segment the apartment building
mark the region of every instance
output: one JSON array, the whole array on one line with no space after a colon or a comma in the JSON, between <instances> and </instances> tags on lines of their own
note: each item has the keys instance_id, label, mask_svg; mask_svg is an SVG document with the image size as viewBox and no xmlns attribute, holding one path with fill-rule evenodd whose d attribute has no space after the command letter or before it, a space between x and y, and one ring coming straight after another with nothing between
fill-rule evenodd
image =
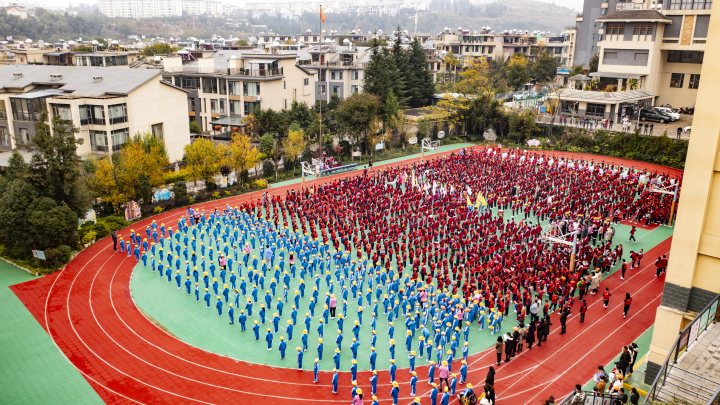
<instances>
[{"instance_id":1,"label":"apartment building","mask_svg":"<svg viewBox=\"0 0 720 405\"><path fill-rule=\"evenodd\" d=\"M297 53L260 53L256 51L240 51L224 50L216 52L210 56L188 61L178 56L164 59L163 80L187 91L185 111L190 120L198 123L202 131L215 132L219 124L221 133L229 131L233 126L242 126L242 118L251 113L255 107L278 110L290 108L292 101L304 102L310 105L314 104L314 90L315 73L305 67L296 65Z\"/></svg>"},{"instance_id":2,"label":"apartment building","mask_svg":"<svg viewBox=\"0 0 720 405\"><path fill-rule=\"evenodd\" d=\"M98 0L99 11L106 16L110 17L133 18L151 18L174 17L181 17L184 11L191 15L199 15L208 14L217 16L222 14L226 11L226 7L219 1L205 0ZM233 8L227 8L230 12Z\"/></svg>"},{"instance_id":3,"label":"apartment building","mask_svg":"<svg viewBox=\"0 0 720 405\"><path fill-rule=\"evenodd\" d=\"M329 101L334 93L341 99L363 91L364 69L370 61L372 54L371 47L356 47L348 41L343 45L330 44L319 46L313 46L304 51L309 57L301 56L298 62L299 66L318 74L315 84L315 99Z\"/></svg>"},{"instance_id":4,"label":"apartment building","mask_svg":"<svg viewBox=\"0 0 720 405\"><path fill-rule=\"evenodd\" d=\"M162 71L158 70L112 69L92 67L23 65L0 66L0 150L12 150L31 140L35 133L35 125L45 111L50 119L57 116L81 130L75 136L85 141L78 148L78 155L104 155L118 150L137 132L148 132L164 141L170 161L182 160L184 146L190 143L189 129L185 111L187 92L161 80Z\"/></svg>"}]
</instances>

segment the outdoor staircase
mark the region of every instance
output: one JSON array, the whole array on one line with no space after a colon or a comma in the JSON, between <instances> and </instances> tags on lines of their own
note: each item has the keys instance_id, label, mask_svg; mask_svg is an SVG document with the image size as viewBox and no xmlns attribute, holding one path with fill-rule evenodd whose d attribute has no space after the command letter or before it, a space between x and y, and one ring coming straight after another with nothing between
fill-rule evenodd
<instances>
[{"instance_id":1,"label":"outdoor staircase","mask_svg":"<svg viewBox=\"0 0 720 405\"><path fill-rule=\"evenodd\" d=\"M699 337L698 341L691 346L690 350L686 352L679 358L677 363L671 367L664 384L659 390L657 396L658 400L670 402L674 398L682 398L693 404L705 404L709 402L720 386L720 328L719 324L713 324Z\"/></svg>"}]
</instances>

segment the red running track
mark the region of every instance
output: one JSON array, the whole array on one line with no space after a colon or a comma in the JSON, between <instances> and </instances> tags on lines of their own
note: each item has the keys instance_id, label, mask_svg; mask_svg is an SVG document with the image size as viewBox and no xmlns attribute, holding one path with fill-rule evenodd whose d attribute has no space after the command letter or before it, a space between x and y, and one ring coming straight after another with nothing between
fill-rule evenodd
<instances>
[{"instance_id":1,"label":"red running track","mask_svg":"<svg viewBox=\"0 0 720 405\"><path fill-rule=\"evenodd\" d=\"M215 404L255 402L265 404L279 403L324 404L350 400L350 373L341 373L339 394L331 394L330 373L321 372L320 383L312 384L311 359L305 359L306 372L249 364L202 350L183 343L147 319L133 303L129 287L135 261L112 251L110 238L106 238L80 253L63 271L11 287L68 359L83 375L106 403L139 403L146 404L191 403ZM609 286L614 295L609 309L603 309L598 296L588 297L589 310L585 324L579 324L575 315L569 321L567 336L557 336L558 320L553 316L555 325L547 343L543 347L527 350L508 363L499 367L496 382L499 404L539 404L549 395L559 396L569 392L575 383L589 380L596 365L610 362L621 346L632 341L651 325L662 293L663 282L654 278L651 258L669 251L670 238L647 253L645 266L621 281L617 273L602 283L601 287ZM490 349L470 357L468 380L478 387L482 382L488 366L494 363L495 355ZM378 396L382 404L390 403L390 379L387 371L382 371L379 379ZM196 205L206 209L256 198L260 192ZM418 395L423 397L423 403L429 403L426 366L418 367ZM411 402L407 370L398 370L401 403ZM623 321L620 303L625 292L630 292L635 300L629 318ZM155 221L172 221L184 213L184 208L152 217ZM369 372L359 372L358 380L365 393L369 394ZM315 180L319 184L354 175L349 173ZM297 184L269 190L270 194L281 194ZM132 226L142 228L152 220L147 219ZM412 163L417 158L396 164Z\"/></svg>"}]
</instances>

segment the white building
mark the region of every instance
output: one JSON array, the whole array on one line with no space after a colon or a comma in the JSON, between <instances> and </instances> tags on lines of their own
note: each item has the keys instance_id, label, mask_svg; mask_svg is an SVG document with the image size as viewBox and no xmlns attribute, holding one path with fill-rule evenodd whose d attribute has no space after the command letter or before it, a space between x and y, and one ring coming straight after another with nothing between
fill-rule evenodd
<instances>
[{"instance_id":1,"label":"white building","mask_svg":"<svg viewBox=\"0 0 720 405\"><path fill-rule=\"evenodd\" d=\"M101 13L109 17L136 18L174 17L181 16L184 11L191 15L199 15L208 14L218 16L223 14L227 10L232 12L233 8L229 7L218 1L206 0L98 0L99 9Z\"/></svg>"},{"instance_id":2,"label":"white building","mask_svg":"<svg viewBox=\"0 0 720 405\"><path fill-rule=\"evenodd\" d=\"M78 148L78 154L82 156L91 154L104 155L118 150L137 133L150 133L164 142L170 161L182 160L185 145L191 143L187 115L187 92L169 83L162 81L162 71L153 69L111 69L99 67L52 66L36 65L11 65L0 68L0 133L0 150L12 150L31 140L35 133L35 124L40 118L43 112L47 112L50 119L56 116L80 129L76 137L85 140Z\"/></svg>"}]
</instances>

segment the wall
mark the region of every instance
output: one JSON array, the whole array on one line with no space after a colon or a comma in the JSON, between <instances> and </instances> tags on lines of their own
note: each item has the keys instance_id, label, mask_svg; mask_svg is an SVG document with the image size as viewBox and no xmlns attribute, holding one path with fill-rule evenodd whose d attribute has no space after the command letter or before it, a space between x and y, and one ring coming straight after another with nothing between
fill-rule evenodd
<instances>
[{"instance_id":1,"label":"wall","mask_svg":"<svg viewBox=\"0 0 720 405\"><path fill-rule=\"evenodd\" d=\"M681 199L671 247L662 303L657 310L655 327L648 357L648 366L644 382L651 383L662 365L678 333L697 309L702 307L714 293L720 293L720 284L717 276L720 263L720 215L720 123L716 116L717 95L720 90L720 78L715 71L720 62L720 52L707 52L701 72L703 80L697 95L697 106L693 121L693 132L688 148ZM720 16L717 6L712 12L708 34L707 49L717 49L720 45Z\"/></svg>"}]
</instances>

